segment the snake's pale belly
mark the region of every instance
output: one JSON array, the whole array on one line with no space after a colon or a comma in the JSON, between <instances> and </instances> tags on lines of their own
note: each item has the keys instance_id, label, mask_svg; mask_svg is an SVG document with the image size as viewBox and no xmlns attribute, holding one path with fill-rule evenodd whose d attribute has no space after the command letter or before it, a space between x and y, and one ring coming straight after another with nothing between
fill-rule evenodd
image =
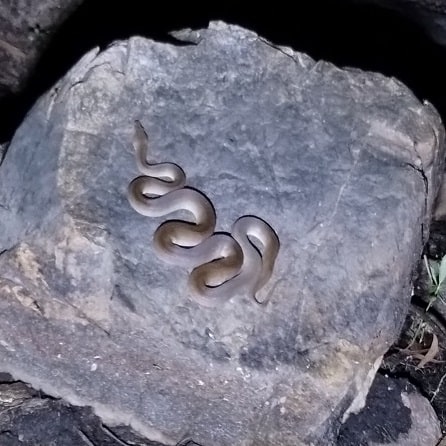
<instances>
[{"instance_id":1,"label":"snake's pale belly","mask_svg":"<svg viewBox=\"0 0 446 446\"><path fill-rule=\"evenodd\" d=\"M182 168L172 163L151 164L147 161L148 149L148 137L139 121L135 121L133 143L135 149L138 169L143 175L134 179L128 186L128 199L131 206L140 214L150 217L162 217L178 211L186 211L192 216L190 221L167 220L158 227L154 234L153 241L154 250L159 258L168 263L191 269L188 281L191 297L201 305L212 307L220 305L236 295L247 293L256 300L256 294L270 279L279 250L279 240L273 229L260 218L253 216L243 216L234 223L230 234L215 233L216 215L212 204L206 196L197 190L185 187L186 177ZM252 243L252 237L263 246L260 250Z\"/></svg>"}]
</instances>

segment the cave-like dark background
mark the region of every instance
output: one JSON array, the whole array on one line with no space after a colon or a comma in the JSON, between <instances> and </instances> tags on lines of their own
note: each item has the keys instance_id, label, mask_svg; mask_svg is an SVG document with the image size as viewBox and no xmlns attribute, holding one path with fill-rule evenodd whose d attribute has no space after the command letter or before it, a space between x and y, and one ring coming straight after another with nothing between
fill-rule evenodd
<instances>
[{"instance_id":1,"label":"cave-like dark background","mask_svg":"<svg viewBox=\"0 0 446 446\"><path fill-rule=\"evenodd\" d=\"M285 45L306 53L316 60L323 59L340 66L351 66L366 70L377 71L389 76L394 76L403 82L422 100L426 99L433 103L444 118L446 114L446 97L444 85L446 77L446 49L435 43L428 33L417 22L391 9L381 7L367 1L329 0L287 2L279 1L242 7L230 2L210 2L200 5L193 2L152 2L141 0L85 0L83 4L65 21L53 37L33 73L26 88L18 95L9 95L0 101L0 142L8 141L31 105L88 50L97 46L104 48L116 39L124 39L136 35L181 44L169 36L169 31L185 28L205 28L210 20L221 20L248 28L277 44Z\"/></svg>"}]
</instances>

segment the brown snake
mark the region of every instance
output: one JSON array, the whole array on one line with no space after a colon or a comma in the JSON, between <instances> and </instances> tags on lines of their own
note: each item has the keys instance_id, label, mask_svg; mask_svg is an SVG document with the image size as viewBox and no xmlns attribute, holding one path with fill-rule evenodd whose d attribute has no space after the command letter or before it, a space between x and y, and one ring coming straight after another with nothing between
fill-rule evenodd
<instances>
[{"instance_id":1,"label":"brown snake","mask_svg":"<svg viewBox=\"0 0 446 446\"><path fill-rule=\"evenodd\" d=\"M147 134L139 121L135 121L133 141L138 169L143 175L134 179L128 186L128 200L133 209L144 216L158 217L182 210L188 211L193 217L193 222L180 220L169 220L161 224L154 233L153 242L156 255L165 262L192 269L188 282L194 300L203 306L214 307L224 303L234 296L246 292L258 302L256 294L268 281L271 277L280 246L278 237L272 228L260 218L252 216L243 216L232 225L231 234L215 233L216 217L212 204L207 197L197 190L185 187L186 175L180 167L172 163L149 163L147 159L149 146ZM251 242L250 237L257 239L263 246L260 250Z\"/></svg>"}]
</instances>

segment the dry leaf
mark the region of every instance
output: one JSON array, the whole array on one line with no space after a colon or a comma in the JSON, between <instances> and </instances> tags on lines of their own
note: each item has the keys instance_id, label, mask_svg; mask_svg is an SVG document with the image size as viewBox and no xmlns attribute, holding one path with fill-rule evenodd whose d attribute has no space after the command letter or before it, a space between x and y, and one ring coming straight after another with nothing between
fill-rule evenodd
<instances>
[{"instance_id":1,"label":"dry leaf","mask_svg":"<svg viewBox=\"0 0 446 446\"><path fill-rule=\"evenodd\" d=\"M418 368L423 368L427 363L432 362L439 351L438 339L436 335L434 333L433 336L432 342L427 352L422 358L420 362L417 367Z\"/></svg>"}]
</instances>

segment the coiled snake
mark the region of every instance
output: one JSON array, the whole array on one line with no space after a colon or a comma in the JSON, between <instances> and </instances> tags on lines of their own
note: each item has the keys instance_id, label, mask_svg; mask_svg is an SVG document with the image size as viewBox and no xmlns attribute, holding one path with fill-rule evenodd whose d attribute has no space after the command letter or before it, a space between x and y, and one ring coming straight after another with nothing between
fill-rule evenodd
<instances>
[{"instance_id":1,"label":"coiled snake","mask_svg":"<svg viewBox=\"0 0 446 446\"><path fill-rule=\"evenodd\" d=\"M230 234L214 233L216 224L216 215L212 204L207 197L197 190L186 187L186 176L182 168L173 163L151 163L147 160L149 144L147 134L139 121L135 121L133 141L138 169L143 175L134 179L128 186L128 200L133 209L144 216L155 217L164 216L176 211L185 210L192 214L194 221L169 220L161 224L156 230L153 237L154 249L157 256L167 263L183 266L192 270L189 276L188 284L192 292L192 298L200 304L209 307L220 305L236 295L246 292L258 302L256 294L268 281L271 277L280 246L278 237L272 228L260 218L253 216L244 216L235 221ZM256 248L249 237L257 239L262 245L261 249Z\"/></svg>"}]
</instances>

